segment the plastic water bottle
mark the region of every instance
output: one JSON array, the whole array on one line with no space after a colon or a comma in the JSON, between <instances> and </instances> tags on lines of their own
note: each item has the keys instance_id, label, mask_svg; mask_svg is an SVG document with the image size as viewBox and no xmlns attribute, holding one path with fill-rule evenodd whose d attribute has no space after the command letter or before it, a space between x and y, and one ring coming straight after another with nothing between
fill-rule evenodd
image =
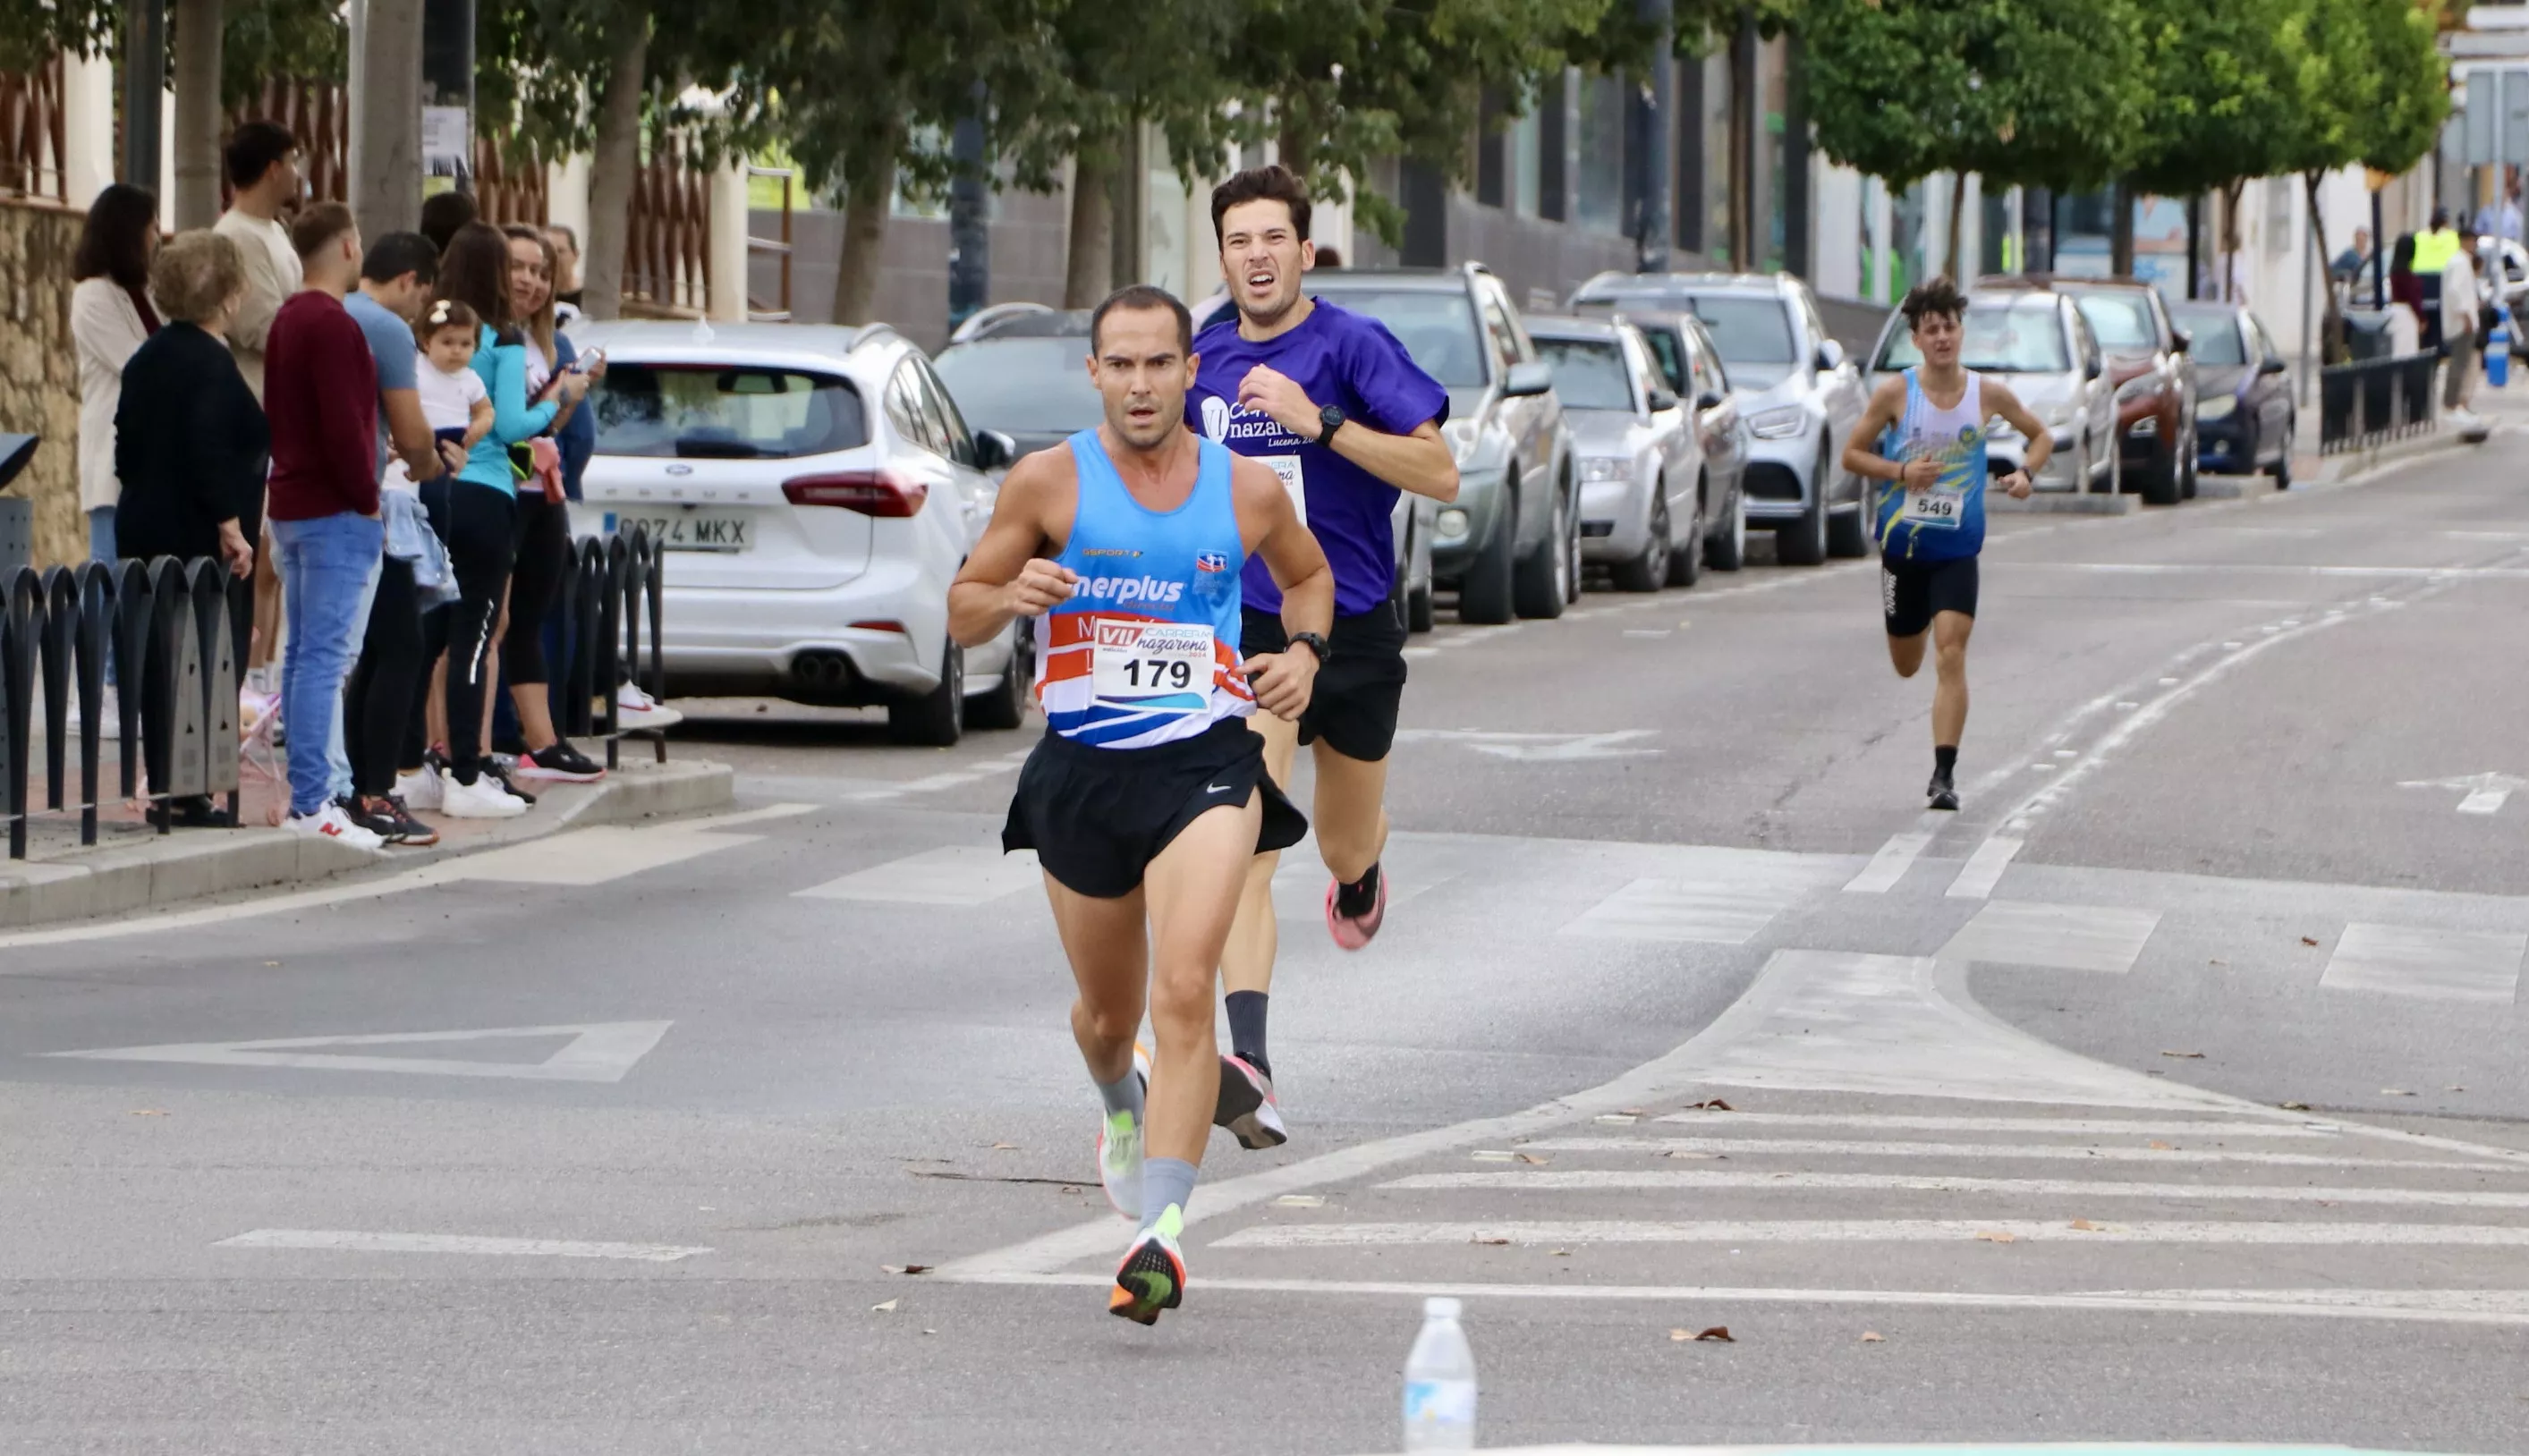
<instances>
[{"instance_id":1,"label":"plastic water bottle","mask_svg":"<svg viewBox=\"0 0 2529 1456\"><path fill-rule=\"evenodd\" d=\"M1478 1388L1473 1353L1459 1321L1461 1303L1458 1299L1434 1297L1426 1300L1426 1321L1412 1348L1406 1369L1403 1406L1404 1451L1415 1452L1474 1450Z\"/></svg>"},{"instance_id":2,"label":"plastic water bottle","mask_svg":"<svg viewBox=\"0 0 2529 1456\"><path fill-rule=\"evenodd\" d=\"M2484 359L2489 386L2498 389L2505 388L2512 348L2512 336L2517 325L2507 305L2497 302L2497 325L2490 333L2484 349Z\"/></svg>"}]
</instances>

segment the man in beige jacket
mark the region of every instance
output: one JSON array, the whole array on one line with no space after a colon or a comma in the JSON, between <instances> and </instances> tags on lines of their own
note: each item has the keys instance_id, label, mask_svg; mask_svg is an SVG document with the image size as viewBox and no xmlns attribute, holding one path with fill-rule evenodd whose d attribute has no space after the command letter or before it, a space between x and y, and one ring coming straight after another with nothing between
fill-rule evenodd
<instances>
[{"instance_id":1,"label":"man in beige jacket","mask_svg":"<svg viewBox=\"0 0 2529 1456\"><path fill-rule=\"evenodd\" d=\"M281 212L296 200L299 189L298 143L286 127L259 119L239 125L226 145L224 159L233 204L217 221L213 230L232 239L242 256L246 281L245 294L227 335L243 378L258 401L263 398L266 342L278 309L303 285L301 266ZM270 696L278 684L268 680L281 627L282 592L268 540L255 553L253 632L247 667L255 690Z\"/></svg>"}]
</instances>

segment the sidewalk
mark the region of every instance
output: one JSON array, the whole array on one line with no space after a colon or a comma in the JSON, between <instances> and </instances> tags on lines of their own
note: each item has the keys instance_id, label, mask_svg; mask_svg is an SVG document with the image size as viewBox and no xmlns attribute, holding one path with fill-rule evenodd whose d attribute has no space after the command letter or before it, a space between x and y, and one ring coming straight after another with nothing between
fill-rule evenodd
<instances>
[{"instance_id":1,"label":"sidewalk","mask_svg":"<svg viewBox=\"0 0 2529 1456\"><path fill-rule=\"evenodd\" d=\"M144 822L140 804L114 797L119 772L109 743L102 771L97 845L79 845L77 814L41 815L29 821L27 860L0 860L0 930L125 913L217 893L310 883L382 865L399 869L543 837L566 828L685 814L726 806L732 801L733 774L729 766L701 760L652 763L647 743L626 742L620 767L596 783L529 785L539 799L524 817L493 821L419 815L442 833L437 846L370 852L270 827L286 806L287 788L249 763L242 775L240 830L180 829L161 836ZM44 803L42 744L38 740L28 798ZM78 797L79 776L74 748L67 797Z\"/></svg>"}]
</instances>

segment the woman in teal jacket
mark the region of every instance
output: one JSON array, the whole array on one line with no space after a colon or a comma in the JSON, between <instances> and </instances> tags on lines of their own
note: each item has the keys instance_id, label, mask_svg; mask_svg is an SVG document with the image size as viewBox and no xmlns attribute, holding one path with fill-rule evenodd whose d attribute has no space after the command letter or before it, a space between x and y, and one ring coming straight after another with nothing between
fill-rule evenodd
<instances>
[{"instance_id":1,"label":"woman in teal jacket","mask_svg":"<svg viewBox=\"0 0 2529 1456\"><path fill-rule=\"evenodd\" d=\"M448 549L460 593L458 601L435 615L425 633L425 665L446 653L445 706L449 739L446 782L425 764L398 782L412 809L438 808L455 817L501 818L523 813L526 803L509 792L498 778L485 775L481 727L486 693L495 672L490 649L517 551L517 490L540 488L511 470L510 447L549 430L565 400L576 402L588 387L584 375L563 375L557 397L529 400L527 354L510 309L510 251L500 232L477 222L454 235L441 260L438 294L466 303L485 324L471 365L484 382L495 410L494 429L470 452L465 467L443 493L425 493L433 521ZM426 682L415 703L427 700Z\"/></svg>"}]
</instances>

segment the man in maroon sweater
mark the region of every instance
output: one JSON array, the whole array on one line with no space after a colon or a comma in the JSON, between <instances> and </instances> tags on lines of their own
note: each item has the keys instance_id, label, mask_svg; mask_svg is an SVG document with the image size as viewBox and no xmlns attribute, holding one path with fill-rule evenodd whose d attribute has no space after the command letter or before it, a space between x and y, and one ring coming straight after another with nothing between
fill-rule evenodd
<instances>
[{"instance_id":1,"label":"man in maroon sweater","mask_svg":"<svg viewBox=\"0 0 2529 1456\"><path fill-rule=\"evenodd\" d=\"M287 641L281 708L289 730L290 829L374 850L380 837L351 822L335 800L333 759L339 739L342 687L364 623L384 556L376 451L377 381L374 361L362 331L344 306L343 297L357 282L362 248L349 209L329 202L302 211L291 230L303 271L303 288L284 302L273 323L266 347L265 405L272 437L267 514L283 582Z\"/></svg>"}]
</instances>

